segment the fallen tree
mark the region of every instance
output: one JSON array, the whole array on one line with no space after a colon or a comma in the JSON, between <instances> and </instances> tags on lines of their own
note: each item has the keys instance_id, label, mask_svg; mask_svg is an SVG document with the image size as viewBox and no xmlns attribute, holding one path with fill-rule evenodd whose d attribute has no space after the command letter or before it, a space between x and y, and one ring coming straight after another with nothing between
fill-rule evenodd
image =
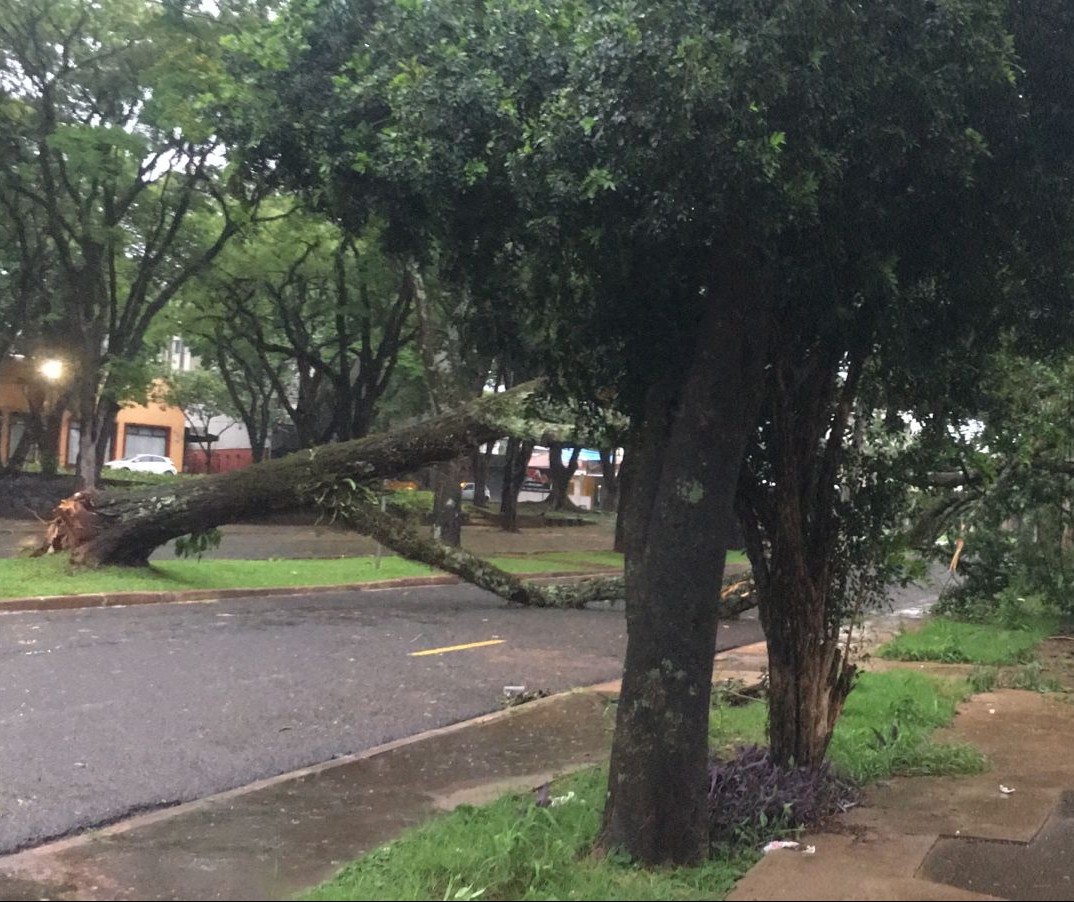
<instances>
[{"instance_id":1,"label":"fallen tree","mask_svg":"<svg viewBox=\"0 0 1074 902\"><path fill-rule=\"evenodd\" d=\"M625 584L622 576L604 576L588 578L563 584L539 585L526 581L459 547L446 544L422 535L411 525L368 505L359 505L339 516L364 534L371 536L401 555L459 576L468 582L493 593L512 603L536 607L581 608L590 603L625 599ZM752 580L739 578L727 581L721 588L716 609L718 618L732 617L756 605Z\"/></svg>"},{"instance_id":2,"label":"fallen tree","mask_svg":"<svg viewBox=\"0 0 1074 902\"><path fill-rule=\"evenodd\" d=\"M548 441L574 433L575 425L540 420L532 409L541 383L532 382L505 393L489 395L421 423L347 442L316 447L243 469L169 485L122 492L81 491L60 504L49 527L47 549L71 551L74 562L93 566L101 564L145 565L152 550L174 538L269 513L322 505L342 485L373 485L378 479L455 458L475 446L527 430Z\"/></svg>"},{"instance_id":3,"label":"fallen tree","mask_svg":"<svg viewBox=\"0 0 1074 902\"><path fill-rule=\"evenodd\" d=\"M316 506L332 521L351 526L407 558L445 570L514 604L544 607L579 608L590 602L623 599L625 592L622 577L602 577L558 585L535 586L466 551L426 537L406 521L379 510L373 486L378 479L457 457L474 447L507 435L525 435L552 442L577 434L577 426L536 417L532 404L540 383L532 383L501 394L487 396L422 423L349 442L319 447L239 470L166 486L115 492L81 492L61 502L48 526L47 539L37 552L69 550L75 563L90 566L109 564L144 566L153 550L168 541L260 515ZM723 590L717 603L719 616L732 616L753 606L751 586L740 581Z\"/></svg>"}]
</instances>

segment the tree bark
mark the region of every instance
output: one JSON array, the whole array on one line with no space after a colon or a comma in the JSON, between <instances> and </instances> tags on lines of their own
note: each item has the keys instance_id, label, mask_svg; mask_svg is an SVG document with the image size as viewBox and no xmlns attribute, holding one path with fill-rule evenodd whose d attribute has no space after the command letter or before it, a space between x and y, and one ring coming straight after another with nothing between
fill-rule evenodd
<instances>
[{"instance_id":1,"label":"tree bark","mask_svg":"<svg viewBox=\"0 0 1074 902\"><path fill-rule=\"evenodd\" d=\"M460 466L457 459L436 465L434 472L433 537L445 545L456 547L461 544L462 527L461 506Z\"/></svg>"},{"instance_id":2,"label":"tree bark","mask_svg":"<svg viewBox=\"0 0 1074 902\"><path fill-rule=\"evenodd\" d=\"M27 422L19 441L11 451L3 469L5 473L14 474L22 470L29 455L35 444L35 439L31 424Z\"/></svg>"},{"instance_id":3,"label":"tree bark","mask_svg":"<svg viewBox=\"0 0 1074 902\"><path fill-rule=\"evenodd\" d=\"M506 453L502 495L501 496L501 528L506 531L517 531L517 515L518 497L527 469L528 462L535 442L513 437L508 440Z\"/></svg>"},{"instance_id":4,"label":"tree bark","mask_svg":"<svg viewBox=\"0 0 1074 902\"><path fill-rule=\"evenodd\" d=\"M547 502L549 509L556 511L573 509L576 507L568 500L570 481L576 471L581 450L580 446L576 445L572 448L568 464L564 464L562 460L562 453L566 445L562 443L551 443L549 451L550 473L550 494Z\"/></svg>"},{"instance_id":5,"label":"tree bark","mask_svg":"<svg viewBox=\"0 0 1074 902\"><path fill-rule=\"evenodd\" d=\"M530 584L459 547L423 536L410 525L371 506L361 506L351 510L346 518L356 529L411 560L418 561L459 576L468 582L493 593L512 603L540 607L580 608L591 601L622 597L622 580L594 580L568 587L547 587L571 589L575 591L549 592L544 588Z\"/></svg>"},{"instance_id":6,"label":"tree bark","mask_svg":"<svg viewBox=\"0 0 1074 902\"><path fill-rule=\"evenodd\" d=\"M856 669L845 660L839 634L846 614L842 590L852 564L842 543L837 504L845 437L862 361L852 361L845 376L838 375L841 358L825 360L804 356L773 365L770 375L779 385L771 394L763 438L766 467L760 475L746 467L741 478L738 507L757 587L758 605L768 647L770 688L768 729L771 757L780 764L816 769L823 763L836 722L854 682Z\"/></svg>"},{"instance_id":7,"label":"tree bark","mask_svg":"<svg viewBox=\"0 0 1074 902\"><path fill-rule=\"evenodd\" d=\"M478 448L473 450L471 454L471 465L474 484L474 495L473 504L478 507L484 509L489 505L485 495L488 485L489 460L494 446L490 442L484 449Z\"/></svg>"},{"instance_id":8,"label":"tree bark","mask_svg":"<svg viewBox=\"0 0 1074 902\"><path fill-rule=\"evenodd\" d=\"M707 786L707 728L716 631L716 602L712 586L721 584L736 485L745 444L755 425L763 389L762 371L767 330L764 306L737 273L722 283L697 331L698 340L682 384L669 390L651 389L637 453L637 480L631 493L626 554L627 653L611 758L608 796L598 848L606 852L621 850L646 864L687 864L702 860L708 853Z\"/></svg>"},{"instance_id":9,"label":"tree bark","mask_svg":"<svg viewBox=\"0 0 1074 902\"><path fill-rule=\"evenodd\" d=\"M372 506L362 506L353 510L346 518L355 528L408 559L421 562L456 575L478 587L495 594L509 602L526 606L579 609L590 603L622 600L625 595L625 583L621 576L598 576L562 584L540 586L529 583L458 547L453 547L421 535L413 526ZM755 606L756 602L751 581L738 579L722 586L717 605L719 617L732 617Z\"/></svg>"},{"instance_id":10,"label":"tree bark","mask_svg":"<svg viewBox=\"0 0 1074 902\"><path fill-rule=\"evenodd\" d=\"M347 480L362 482L454 458L473 447L530 428L543 442L562 438L572 433L573 425L534 422L525 409L539 386L532 382L509 392L486 396L429 421L390 432L344 443L314 448L238 470L152 489L106 493L87 491L75 496L77 512L69 514L67 524L59 513L50 530L49 548L71 548L76 563L144 565L153 549L173 538L269 512L315 505L331 495Z\"/></svg>"},{"instance_id":11,"label":"tree bark","mask_svg":"<svg viewBox=\"0 0 1074 902\"><path fill-rule=\"evenodd\" d=\"M612 449L600 449L601 470L600 509L603 513L617 512L619 504L619 491L620 481L616 469L615 459L616 451Z\"/></svg>"},{"instance_id":12,"label":"tree bark","mask_svg":"<svg viewBox=\"0 0 1074 902\"><path fill-rule=\"evenodd\" d=\"M825 620L828 613L823 596L826 587L818 587L814 575L799 570L768 584L763 594L762 616L769 652L769 746L773 759L784 764L813 769L823 764L837 720L853 685L856 668L843 660L837 633Z\"/></svg>"}]
</instances>

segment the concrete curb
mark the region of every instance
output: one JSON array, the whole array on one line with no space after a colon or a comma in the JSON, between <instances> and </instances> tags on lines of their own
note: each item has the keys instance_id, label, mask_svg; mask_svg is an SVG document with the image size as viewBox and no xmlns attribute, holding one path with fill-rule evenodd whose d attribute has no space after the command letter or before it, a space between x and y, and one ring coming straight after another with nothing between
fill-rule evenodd
<instances>
[{"instance_id":1,"label":"concrete curb","mask_svg":"<svg viewBox=\"0 0 1074 902\"><path fill-rule=\"evenodd\" d=\"M464 582L460 577L446 574L423 577L414 577L327 586L308 586L228 588L178 591L95 593L72 595L38 596L0 600L0 613L38 612L90 608L127 606L153 604L211 602L235 598L265 598L287 596L299 596L354 591L373 591L415 587L429 587L455 585ZM620 572L611 568L604 570L547 572L533 575L530 580L536 582L558 579L580 579L592 576L605 576ZM520 578L526 579L527 574L521 574Z\"/></svg>"}]
</instances>

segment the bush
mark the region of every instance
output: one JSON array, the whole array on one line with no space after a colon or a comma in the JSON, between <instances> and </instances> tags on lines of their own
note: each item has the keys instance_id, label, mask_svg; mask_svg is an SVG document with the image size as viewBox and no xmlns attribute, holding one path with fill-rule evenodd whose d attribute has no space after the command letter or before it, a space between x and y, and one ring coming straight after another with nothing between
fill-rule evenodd
<instances>
[{"instance_id":1,"label":"bush","mask_svg":"<svg viewBox=\"0 0 1074 902\"><path fill-rule=\"evenodd\" d=\"M432 514L434 493L430 491L412 490L400 490L386 495L386 507L393 514L406 518L414 518L420 520Z\"/></svg>"},{"instance_id":2,"label":"bush","mask_svg":"<svg viewBox=\"0 0 1074 902\"><path fill-rule=\"evenodd\" d=\"M756 745L738 748L733 756L725 760L716 757L710 765L708 801L710 842L713 846L743 842L751 843L818 823L833 814L853 806L857 801L857 792L851 784L835 775L827 762L820 769L784 768L774 763L766 749Z\"/></svg>"}]
</instances>

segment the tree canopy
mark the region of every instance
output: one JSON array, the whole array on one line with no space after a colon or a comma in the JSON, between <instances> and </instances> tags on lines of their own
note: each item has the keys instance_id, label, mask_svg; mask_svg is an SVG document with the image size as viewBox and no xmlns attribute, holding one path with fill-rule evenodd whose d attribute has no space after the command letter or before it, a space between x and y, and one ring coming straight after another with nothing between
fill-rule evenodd
<instances>
[{"instance_id":1,"label":"tree canopy","mask_svg":"<svg viewBox=\"0 0 1074 902\"><path fill-rule=\"evenodd\" d=\"M898 498L866 440L876 410L892 425L911 413L936 433L969 410L983 359L1004 341L1035 349L1070 337L1071 100L1061 76L1071 62L1074 15L1061 0L729 0L512 0L506 3L297 0L211 41L183 15L151 14L138 0L83 6L76 0L37 0L0 18L0 50L21 75L5 82L0 110L14 129L6 187L12 203L30 202L46 226L47 249L0 234L0 254L22 253L13 279L48 261L82 340L83 372L100 374L139 342L151 317L215 258L205 316L247 330L225 372L258 358L262 376L313 440L362 432L369 420L354 386L385 392L374 339L396 345L417 326L417 356L433 397L447 344L431 341L420 279L433 271L453 300L451 347L517 376L543 372L553 393L592 408L613 406L630 419L631 487L625 506L628 646L600 847L651 862L690 862L706 852L705 772L717 594L735 512L745 530L771 656L770 742L777 760L819 766L854 676L838 640L843 616L866 575L883 574L875 542L895 520ZM251 185L300 197L312 218L270 225L254 246L223 248L249 217ZM369 329L360 287L396 284ZM107 416L99 380L78 399L82 418ZM64 15L96 37L65 44ZM52 28L40 60L23 33ZM187 62L155 83L159 59ZM314 422L333 393L331 429ZM82 430L86 460L103 432ZM192 523L202 498L182 495ZM213 157L218 142L233 156L224 168ZM298 388L281 384L293 357ZM224 184L247 202L227 202Z\"/></svg>"},{"instance_id":2,"label":"tree canopy","mask_svg":"<svg viewBox=\"0 0 1074 902\"><path fill-rule=\"evenodd\" d=\"M770 731L779 759L818 764L854 673L844 666L837 647L838 612L829 602L847 582L840 488L848 485L846 442L861 385L870 374L889 373L892 405L923 405L1016 319L1031 290L1057 284L1056 268L1042 263L1045 242L1028 201L1050 191L1056 216L1069 215L1069 175L1042 130L1059 98L1039 65L1023 71L1011 27L1049 44L1058 36L1042 24L1051 6L967 0L886 0L883 2L520 2L293 6L267 34L250 37L242 50L254 111L235 125L273 172L309 194L340 222L364 221L373 211L388 223L385 238L417 253L434 241L473 296L475 317L528 324L554 385L587 399L611 399L632 418L639 460L626 550L629 636L603 847L624 847L645 860L691 860L703 846L704 701L711 672L711 596L694 583L718 583L740 462L750 446L740 503L768 629L774 688ZM1065 315L1066 294L1032 294L1036 309Z\"/></svg>"},{"instance_id":3,"label":"tree canopy","mask_svg":"<svg viewBox=\"0 0 1074 902\"><path fill-rule=\"evenodd\" d=\"M5 164L0 172L0 202L34 238L14 242L19 256L16 277L41 279L50 288L37 315L51 354L65 359L75 387L72 412L80 424L79 469L84 484L94 484L121 395L122 367L143 355L145 337L153 321L186 282L209 263L249 217L251 190L233 181L231 189L243 202L229 201L225 187L223 147L209 120L198 111L198 98L214 91L220 75L216 28L194 24L171 9L137 0L111 0L102 4L73 0L4 0L0 5L0 120ZM34 292L19 292L18 304L31 303Z\"/></svg>"}]
</instances>

